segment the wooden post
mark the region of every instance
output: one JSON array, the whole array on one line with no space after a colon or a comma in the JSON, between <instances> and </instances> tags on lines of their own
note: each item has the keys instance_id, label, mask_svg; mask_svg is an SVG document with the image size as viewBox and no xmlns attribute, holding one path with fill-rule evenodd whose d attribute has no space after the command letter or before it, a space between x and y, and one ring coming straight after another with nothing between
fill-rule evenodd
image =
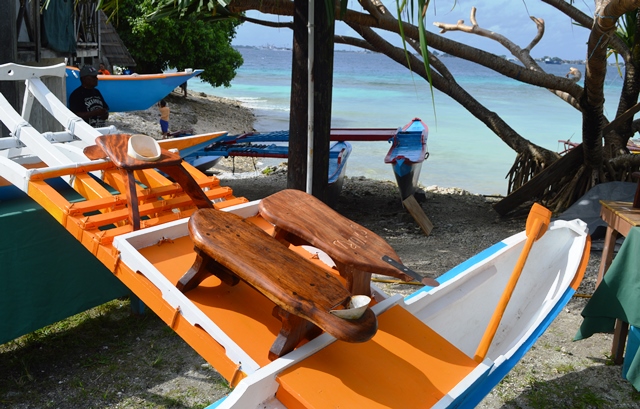
<instances>
[{"instance_id":1,"label":"wooden post","mask_svg":"<svg viewBox=\"0 0 640 409\"><path fill-rule=\"evenodd\" d=\"M0 13L4 18L0 18L0 38L2 38L2 46L0 46L0 64L12 62L17 62L17 34L16 23L17 13L15 1L2 1L0 4ZM20 103L18 99L18 86L16 81L0 81L0 92L19 113ZM9 136L9 131L4 125L0 125L0 136Z\"/></svg>"},{"instance_id":2,"label":"wooden post","mask_svg":"<svg viewBox=\"0 0 640 409\"><path fill-rule=\"evenodd\" d=\"M421 228L426 235L429 235L433 228L433 224L426 215L417 201L412 194L403 201L404 206Z\"/></svg>"}]
</instances>

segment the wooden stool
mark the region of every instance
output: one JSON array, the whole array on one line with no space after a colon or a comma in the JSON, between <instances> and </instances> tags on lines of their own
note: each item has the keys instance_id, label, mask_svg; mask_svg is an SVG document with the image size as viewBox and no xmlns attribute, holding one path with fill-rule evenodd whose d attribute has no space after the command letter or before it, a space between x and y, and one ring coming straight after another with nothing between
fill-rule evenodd
<instances>
[{"instance_id":1,"label":"wooden stool","mask_svg":"<svg viewBox=\"0 0 640 409\"><path fill-rule=\"evenodd\" d=\"M155 161L149 161L139 160L129 156L127 152L130 134L112 134L96 137L96 146L91 146L84 149L85 155L91 159L102 159L108 157L118 168L127 184L126 196L128 200L129 218L134 230L140 230L140 218L138 210L138 203L135 180L133 172L137 170L152 168L156 168L168 174L175 182L179 184L192 200L195 206L199 208L213 208L213 205L197 183L182 165L182 160L179 155L164 149L161 150L161 158Z\"/></svg>"},{"instance_id":2,"label":"wooden stool","mask_svg":"<svg viewBox=\"0 0 640 409\"><path fill-rule=\"evenodd\" d=\"M196 249L197 257L193 266L179 281L176 287L184 292L196 287L204 279L210 275L215 275L228 285L235 285L241 279L275 303L274 315L282 320L282 327L269 353L269 359L275 359L291 351L304 339L310 339L322 329L338 339L349 342L363 342L372 338L377 329L377 318L369 307L361 318L354 320L346 320L333 315L328 311L348 305L351 295L332 274L284 246L260 228L236 215L212 209L198 209L189 220L189 230Z\"/></svg>"},{"instance_id":3,"label":"wooden stool","mask_svg":"<svg viewBox=\"0 0 640 409\"><path fill-rule=\"evenodd\" d=\"M259 205L260 213L263 218L276 226L275 236L278 240L296 245L309 244L327 253L335 262L340 274L347 279L348 288L352 294L370 295L370 283L372 273L395 277L408 282L415 278L403 272L408 270L399 263L399 257L390 245L375 233L341 215L316 198L299 190L287 189L263 199ZM429 285L438 286L436 280L420 278ZM384 255L395 261L395 266L383 260Z\"/></svg>"}]
</instances>

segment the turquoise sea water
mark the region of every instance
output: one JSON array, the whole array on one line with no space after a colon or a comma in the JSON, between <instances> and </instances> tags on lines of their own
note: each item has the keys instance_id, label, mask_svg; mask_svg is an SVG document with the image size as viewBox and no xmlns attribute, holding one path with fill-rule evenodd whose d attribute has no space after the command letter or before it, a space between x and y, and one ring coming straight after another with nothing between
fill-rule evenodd
<instances>
[{"instance_id":1,"label":"turquoise sea water","mask_svg":"<svg viewBox=\"0 0 640 409\"><path fill-rule=\"evenodd\" d=\"M474 193L489 194L506 194L507 184L505 177L515 158L514 152L482 123L447 96L435 90L435 113L429 86L423 80L381 54L341 51L335 53L332 127L401 127L415 117L421 118L429 127L428 145L430 156L423 166L420 181L425 186L459 187ZM484 68L460 59L451 57L442 59L457 80L466 90L489 109L500 115L507 123L524 137L546 148L557 151L562 147L558 140L580 140L581 118L577 111L548 91L511 80ZM189 81L189 89L238 100L245 106L253 109L257 117L256 130L265 132L288 129L291 69L291 51L239 47L245 62L239 70L230 88L215 88L196 79ZM390 145L386 142L353 142L354 148L347 166L347 176L362 176L376 179L393 180L392 170L383 161ZM621 82L614 67L610 67L605 90L607 111L614 114ZM547 72L563 76L569 71L570 65L542 65ZM584 73L584 65L572 65L578 68Z\"/></svg>"}]
</instances>

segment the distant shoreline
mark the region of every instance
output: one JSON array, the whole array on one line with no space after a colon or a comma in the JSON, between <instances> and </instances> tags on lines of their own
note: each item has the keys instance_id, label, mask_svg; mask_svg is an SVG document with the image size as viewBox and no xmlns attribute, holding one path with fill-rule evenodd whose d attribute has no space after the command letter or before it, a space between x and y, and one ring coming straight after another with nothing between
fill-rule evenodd
<instances>
[{"instance_id":1,"label":"distant shoreline","mask_svg":"<svg viewBox=\"0 0 640 409\"><path fill-rule=\"evenodd\" d=\"M546 56L542 57L534 58L534 61L545 64L575 64L586 65L586 59L565 59L555 56L552 57ZM239 45L232 46L236 49L254 49L278 51L292 51L292 47L282 46L277 46L268 44L261 46ZM377 53L373 51L362 49L335 49L334 52L339 53ZM440 52L433 51L433 54L441 58L460 58L455 56ZM511 57L507 57L505 54L498 57L502 57L511 61L518 61ZM413 53L414 55L418 55L417 53Z\"/></svg>"}]
</instances>

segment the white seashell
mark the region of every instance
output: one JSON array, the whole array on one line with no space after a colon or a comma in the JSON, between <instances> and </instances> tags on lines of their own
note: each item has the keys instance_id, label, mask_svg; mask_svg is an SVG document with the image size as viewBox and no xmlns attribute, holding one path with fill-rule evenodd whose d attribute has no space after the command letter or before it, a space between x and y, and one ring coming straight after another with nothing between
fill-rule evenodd
<instances>
[{"instance_id":1,"label":"white seashell","mask_svg":"<svg viewBox=\"0 0 640 409\"><path fill-rule=\"evenodd\" d=\"M161 155L161 149L156 140L149 136L141 134L136 134L131 136L128 142L128 155L135 159L145 161L156 161L160 159Z\"/></svg>"},{"instance_id":2,"label":"white seashell","mask_svg":"<svg viewBox=\"0 0 640 409\"><path fill-rule=\"evenodd\" d=\"M348 308L344 309L336 310L330 310L330 312L340 318L352 320L359 319L364 313L368 307L371 301L370 297L363 295L356 295L351 298Z\"/></svg>"}]
</instances>

